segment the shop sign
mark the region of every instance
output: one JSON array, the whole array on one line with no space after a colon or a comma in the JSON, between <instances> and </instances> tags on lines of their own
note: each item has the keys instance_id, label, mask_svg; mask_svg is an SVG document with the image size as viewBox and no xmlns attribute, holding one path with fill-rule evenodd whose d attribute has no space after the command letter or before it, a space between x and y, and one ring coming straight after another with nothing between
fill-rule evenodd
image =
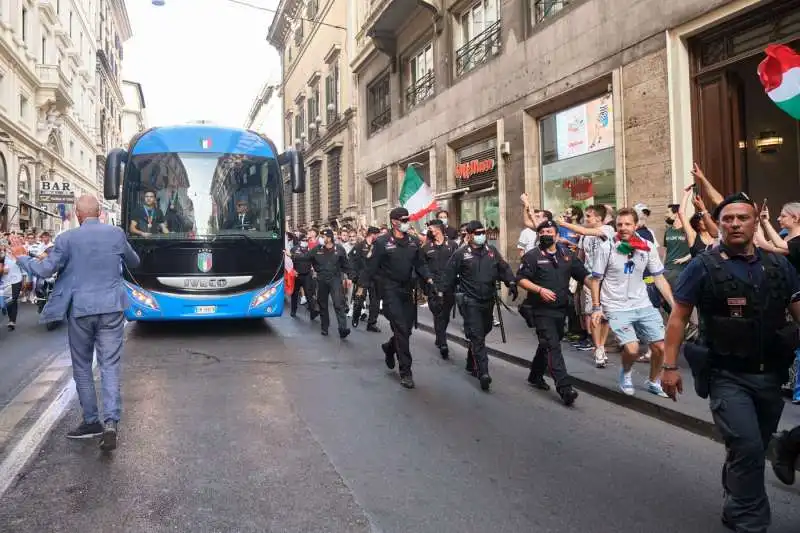
<instances>
[{"instance_id":1,"label":"shop sign","mask_svg":"<svg viewBox=\"0 0 800 533\"><path fill-rule=\"evenodd\" d=\"M54 204L65 203L73 203L75 194L72 190L70 182L60 181L50 181L40 180L39 199L39 203L45 204L46 203Z\"/></svg>"},{"instance_id":2,"label":"shop sign","mask_svg":"<svg viewBox=\"0 0 800 533\"><path fill-rule=\"evenodd\" d=\"M488 159L477 159L457 164L456 167L456 175L459 180L463 181L467 181L475 176L491 172L495 169L495 160L490 158Z\"/></svg>"},{"instance_id":3,"label":"shop sign","mask_svg":"<svg viewBox=\"0 0 800 533\"><path fill-rule=\"evenodd\" d=\"M582 201L590 199L594 196L593 183L591 177L579 176L564 180L562 183L562 187L569 190L571 199L577 201Z\"/></svg>"}]
</instances>

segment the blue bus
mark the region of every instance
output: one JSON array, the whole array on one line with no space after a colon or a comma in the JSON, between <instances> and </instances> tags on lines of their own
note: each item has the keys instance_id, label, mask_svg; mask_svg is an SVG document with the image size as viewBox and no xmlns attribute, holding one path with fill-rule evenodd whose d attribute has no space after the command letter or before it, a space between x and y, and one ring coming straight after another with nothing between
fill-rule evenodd
<instances>
[{"instance_id":1,"label":"blue bus","mask_svg":"<svg viewBox=\"0 0 800 533\"><path fill-rule=\"evenodd\" d=\"M270 139L251 131L207 125L185 125L150 129L133 138L127 150L115 148L108 155L105 167L104 194L106 199L119 201L122 210L120 220L131 244L141 258L141 266L132 270L124 268L125 283L132 302L126 314L130 321L147 321L275 317L282 314L284 303L283 289L285 236L284 193L304 193L305 177L301 153L290 150L279 155Z\"/></svg>"}]
</instances>

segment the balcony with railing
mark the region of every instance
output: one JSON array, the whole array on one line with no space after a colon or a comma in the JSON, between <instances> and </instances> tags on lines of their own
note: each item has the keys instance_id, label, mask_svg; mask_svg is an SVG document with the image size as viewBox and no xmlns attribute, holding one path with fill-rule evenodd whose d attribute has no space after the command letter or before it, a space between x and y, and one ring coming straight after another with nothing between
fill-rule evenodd
<instances>
[{"instance_id":1,"label":"balcony with railing","mask_svg":"<svg viewBox=\"0 0 800 533\"><path fill-rule=\"evenodd\" d=\"M362 24L355 37L356 44L353 59L353 65L361 64L366 59L373 48L391 56L395 55L397 35L417 14L419 8L423 8L428 12L424 14L429 22L432 14L436 18L440 18L442 11L442 0L371 0L362 2L366 11Z\"/></svg>"},{"instance_id":2,"label":"balcony with railing","mask_svg":"<svg viewBox=\"0 0 800 533\"><path fill-rule=\"evenodd\" d=\"M406 111L409 111L419 104L432 96L433 96L435 87L435 76L433 71L429 71L425 75L419 78L406 89L405 94L405 99Z\"/></svg>"},{"instance_id":3,"label":"balcony with railing","mask_svg":"<svg viewBox=\"0 0 800 533\"><path fill-rule=\"evenodd\" d=\"M501 21L499 20L489 26L482 32L471 39L456 51L456 76L461 76L471 71L495 57L501 52L502 41L501 38Z\"/></svg>"},{"instance_id":4,"label":"balcony with railing","mask_svg":"<svg viewBox=\"0 0 800 533\"><path fill-rule=\"evenodd\" d=\"M542 23L548 19L554 16L570 5L575 0L530 0L532 9L531 18L532 25L537 25Z\"/></svg>"},{"instance_id":5,"label":"balcony with railing","mask_svg":"<svg viewBox=\"0 0 800 533\"><path fill-rule=\"evenodd\" d=\"M59 111L63 112L74 104L71 93L72 89L72 84L60 65L36 64L36 71L39 80L39 85L36 96L37 106L41 106L47 103L53 103Z\"/></svg>"}]
</instances>

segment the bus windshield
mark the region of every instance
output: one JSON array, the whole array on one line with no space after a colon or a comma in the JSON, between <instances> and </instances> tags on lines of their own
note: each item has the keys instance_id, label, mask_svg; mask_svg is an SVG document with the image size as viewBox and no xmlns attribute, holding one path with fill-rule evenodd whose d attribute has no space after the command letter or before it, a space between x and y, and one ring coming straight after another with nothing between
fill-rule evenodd
<instances>
[{"instance_id":1,"label":"bus windshield","mask_svg":"<svg viewBox=\"0 0 800 533\"><path fill-rule=\"evenodd\" d=\"M280 239L282 232L282 181L279 168L275 159L236 154L208 153L158 153L133 155L127 164L123 196L126 230L131 238L188 239L200 239L210 236L238 235L244 233L251 238Z\"/></svg>"}]
</instances>

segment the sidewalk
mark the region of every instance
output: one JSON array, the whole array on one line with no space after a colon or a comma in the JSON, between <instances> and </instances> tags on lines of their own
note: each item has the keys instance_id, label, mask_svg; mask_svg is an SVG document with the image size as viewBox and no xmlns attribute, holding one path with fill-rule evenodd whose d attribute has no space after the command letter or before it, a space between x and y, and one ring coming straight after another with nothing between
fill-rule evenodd
<instances>
[{"instance_id":1,"label":"sidewalk","mask_svg":"<svg viewBox=\"0 0 800 533\"><path fill-rule=\"evenodd\" d=\"M679 397L677 402L652 395L645 390L643 384L649 371L649 364L637 363L634 370L634 384L637 390L634 397L625 396L618 388L620 357L619 353L608 353L609 363L605 369L595 369L593 352L580 352L565 341L562 346L568 371L575 378L575 387L592 395L632 409L715 440L721 440L714 427L707 401L700 398L695 394L692 376L685 361L681 359L680 363L684 385L684 394ZM502 311L507 343L502 343L500 327L495 327L487 338L487 346L491 355L522 366L526 369L520 369L520 380L526 379L528 367L536 350L537 342L534 330L529 329L516 311L510 312L503 307ZM800 407L787 402L780 424L781 430L800 425ZM448 329L448 340L466 346L461 318L458 314L455 319L451 319ZM418 317L419 329L433 334L432 316L428 307L419 307ZM584 396L578 402L592 400Z\"/></svg>"}]
</instances>

